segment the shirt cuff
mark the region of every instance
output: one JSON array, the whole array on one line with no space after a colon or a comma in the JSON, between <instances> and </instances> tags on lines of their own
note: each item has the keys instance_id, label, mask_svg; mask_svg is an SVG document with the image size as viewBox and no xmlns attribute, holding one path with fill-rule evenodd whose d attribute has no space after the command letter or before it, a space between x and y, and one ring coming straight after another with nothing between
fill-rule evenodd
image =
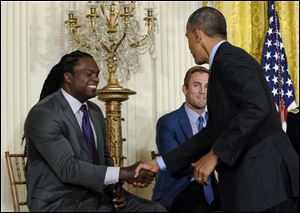
<instances>
[{"instance_id":1,"label":"shirt cuff","mask_svg":"<svg viewBox=\"0 0 300 213\"><path fill-rule=\"evenodd\" d=\"M114 184L118 182L119 182L119 177L120 167L107 167L106 173L104 181L105 186L106 185Z\"/></svg>"},{"instance_id":2,"label":"shirt cuff","mask_svg":"<svg viewBox=\"0 0 300 213\"><path fill-rule=\"evenodd\" d=\"M167 167L162 157L163 156L157 156L156 159L157 162L161 171L166 171L167 169Z\"/></svg>"}]
</instances>

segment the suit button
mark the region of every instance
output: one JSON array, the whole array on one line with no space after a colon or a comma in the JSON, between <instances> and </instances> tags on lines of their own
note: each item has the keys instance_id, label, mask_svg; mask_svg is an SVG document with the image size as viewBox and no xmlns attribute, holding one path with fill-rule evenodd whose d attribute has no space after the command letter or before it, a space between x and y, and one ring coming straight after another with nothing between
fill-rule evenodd
<instances>
[{"instance_id":1,"label":"suit button","mask_svg":"<svg viewBox=\"0 0 300 213\"><path fill-rule=\"evenodd\" d=\"M75 203L78 203L79 201L80 200L75 200Z\"/></svg>"}]
</instances>

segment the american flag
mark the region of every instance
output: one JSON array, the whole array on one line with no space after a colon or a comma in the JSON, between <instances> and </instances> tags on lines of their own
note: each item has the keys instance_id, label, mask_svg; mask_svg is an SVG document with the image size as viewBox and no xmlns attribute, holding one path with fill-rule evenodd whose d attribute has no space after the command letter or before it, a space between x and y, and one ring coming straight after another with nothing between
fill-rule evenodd
<instances>
[{"instance_id":1,"label":"american flag","mask_svg":"<svg viewBox=\"0 0 300 213\"><path fill-rule=\"evenodd\" d=\"M262 65L265 73L265 77L269 84L272 93L274 97L276 106L279 112L281 122L285 122L288 110L298 107L296 105L294 91L292 81L289 74L286 55L285 50L280 32L279 21L277 12L275 6L275 1L268 1L268 13L269 27L265 38L263 51L262 58Z\"/></svg>"}]
</instances>

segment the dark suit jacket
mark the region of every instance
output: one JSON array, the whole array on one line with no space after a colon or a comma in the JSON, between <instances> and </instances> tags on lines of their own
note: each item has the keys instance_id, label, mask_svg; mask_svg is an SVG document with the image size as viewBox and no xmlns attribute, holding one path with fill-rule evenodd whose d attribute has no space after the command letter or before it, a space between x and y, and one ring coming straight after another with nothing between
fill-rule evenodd
<instances>
[{"instance_id":1,"label":"dark suit jacket","mask_svg":"<svg viewBox=\"0 0 300 213\"><path fill-rule=\"evenodd\" d=\"M156 143L159 151L159 155L163 155L171 151L185 142L193 136L192 128L189 119L187 115L183 104L180 108L163 116L158 120L156 130ZM193 175L193 171L190 167L185 173L186 174L179 179L172 178L168 171L159 172L157 176L155 185L153 191L152 200L158 202L167 208L170 208L172 203L174 199L190 182Z\"/></svg>"},{"instance_id":2,"label":"dark suit jacket","mask_svg":"<svg viewBox=\"0 0 300 213\"><path fill-rule=\"evenodd\" d=\"M204 155L212 148L219 158L217 169L219 177L221 208L226 211L259 211L276 205L292 197L299 197L299 158L292 146L287 136L282 129L278 114L275 107L273 98L264 76L264 72L256 60L243 50L226 42L221 45L217 51L210 70L208 93L208 108L209 118L207 127L193 137L186 143L163 157L169 171L174 176L179 176L184 169Z\"/></svg>"},{"instance_id":3,"label":"dark suit jacket","mask_svg":"<svg viewBox=\"0 0 300 213\"><path fill-rule=\"evenodd\" d=\"M289 137L289 138L292 143L298 154L299 156L299 107L297 108L292 110L288 112L287 117L287 130L286 132Z\"/></svg>"},{"instance_id":4,"label":"dark suit jacket","mask_svg":"<svg viewBox=\"0 0 300 213\"><path fill-rule=\"evenodd\" d=\"M31 211L80 211L94 211L101 206L101 200L106 199L104 195L104 181L107 165L114 165L107 151L104 140L105 136L105 125L103 116L99 107L93 103L88 101L88 107L91 118L95 128L97 139L97 148L101 165L93 165L92 158L90 154L80 127L70 106L62 94L60 89L35 105L30 111L26 120L24 129L27 142L26 144L28 151L28 175L27 173L28 191L27 196L28 206Z\"/></svg>"}]
</instances>

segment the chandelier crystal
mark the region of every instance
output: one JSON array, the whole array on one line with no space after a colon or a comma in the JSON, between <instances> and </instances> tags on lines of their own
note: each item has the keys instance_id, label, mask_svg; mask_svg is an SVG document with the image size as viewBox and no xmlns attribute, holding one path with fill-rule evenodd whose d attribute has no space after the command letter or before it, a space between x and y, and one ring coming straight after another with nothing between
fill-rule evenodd
<instances>
[{"instance_id":1,"label":"chandelier crystal","mask_svg":"<svg viewBox=\"0 0 300 213\"><path fill-rule=\"evenodd\" d=\"M89 12L85 17L79 17L79 13L75 8L76 1L70 1L70 7L69 16L67 21L65 21L68 27L68 39L69 47L73 50L78 49L89 53L93 55L97 61L105 79L110 83L115 84L129 80L132 74L138 72L139 68L139 56L148 52L153 56L154 54L155 34L157 31L157 20L154 14L154 8L148 4L145 8L146 17L144 19L147 30L143 35L140 32L140 24L137 15L137 8L143 4L133 1L90 1L87 3Z\"/></svg>"}]
</instances>

